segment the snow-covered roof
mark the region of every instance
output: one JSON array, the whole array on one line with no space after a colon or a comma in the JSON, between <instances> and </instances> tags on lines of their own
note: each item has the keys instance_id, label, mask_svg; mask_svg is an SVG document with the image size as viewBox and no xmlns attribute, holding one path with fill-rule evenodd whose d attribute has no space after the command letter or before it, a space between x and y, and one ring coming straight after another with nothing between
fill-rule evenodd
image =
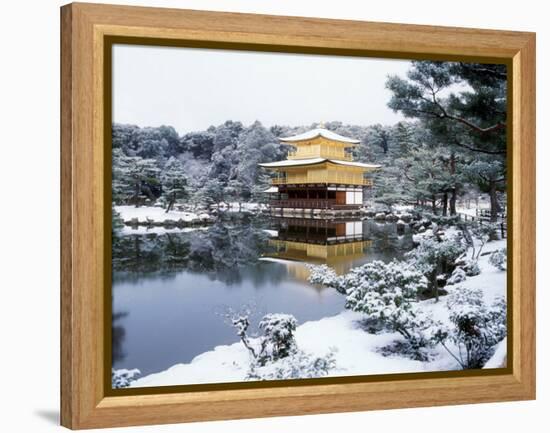
<instances>
[{"instance_id":1,"label":"snow-covered roof","mask_svg":"<svg viewBox=\"0 0 550 433\"><path fill-rule=\"evenodd\" d=\"M269 168L282 167L288 167L295 166L310 165L322 163L328 160L325 158L313 158L309 159L289 160L279 161L267 163L260 163L259 165L263 167Z\"/></svg>"},{"instance_id":2,"label":"snow-covered roof","mask_svg":"<svg viewBox=\"0 0 550 433\"><path fill-rule=\"evenodd\" d=\"M317 128L294 136L288 137L280 137L279 140L283 142L295 142L313 139L320 136L330 140L353 144L357 144L361 141L343 136L331 131L324 128Z\"/></svg>"},{"instance_id":3,"label":"snow-covered roof","mask_svg":"<svg viewBox=\"0 0 550 433\"><path fill-rule=\"evenodd\" d=\"M278 187L272 186L262 192L265 193L275 193L279 192Z\"/></svg>"},{"instance_id":4,"label":"snow-covered roof","mask_svg":"<svg viewBox=\"0 0 550 433\"><path fill-rule=\"evenodd\" d=\"M329 159L328 161L339 165L343 165L359 167L366 168L373 168L373 169L382 167L380 166L382 165L372 164L362 163L358 162L348 161Z\"/></svg>"},{"instance_id":5,"label":"snow-covered roof","mask_svg":"<svg viewBox=\"0 0 550 433\"><path fill-rule=\"evenodd\" d=\"M309 165L313 165L328 162L340 165L351 166L365 168L380 168L380 165L340 160L323 158L312 158L310 159L286 160L273 162L269 163L260 163L259 165L266 168L272 168L287 167Z\"/></svg>"}]
</instances>

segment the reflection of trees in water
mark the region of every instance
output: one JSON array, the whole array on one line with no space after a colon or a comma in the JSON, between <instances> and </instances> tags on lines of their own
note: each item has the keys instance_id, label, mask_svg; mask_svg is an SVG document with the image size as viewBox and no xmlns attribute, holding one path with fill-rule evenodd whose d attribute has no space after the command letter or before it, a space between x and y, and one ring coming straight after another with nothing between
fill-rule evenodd
<instances>
[{"instance_id":1,"label":"reflection of trees in water","mask_svg":"<svg viewBox=\"0 0 550 433\"><path fill-rule=\"evenodd\" d=\"M122 324L119 323L118 322L129 314L126 312L118 312L112 314L112 336L111 340L112 346L112 364L122 361L126 355L123 348L124 338L125 340L126 331Z\"/></svg>"},{"instance_id":2,"label":"reflection of trees in water","mask_svg":"<svg viewBox=\"0 0 550 433\"><path fill-rule=\"evenodd\" d=\"M205 230L197 230L185 233L146 234L117 236L113 236L113 280L118 281L141 280L148 277L174 278L177 273L184 270L203 274L214 280L221 281L227 285L238 284L245 278L250 280L257 286L284 278L283 273L269 272L262 272L262 266L269 265L258 260L269 248L268 243L269 235L262 229L269 228L269 219L236 214L231 216L220 217L216 223ZM364 223L364 237L372 241L368 251L382 254L387 257L398 257L412 248L412 238L407 228L404 235L399 235L395 223L380 223L367 219Z\"/></svg>"},{"instance_id":3,"label":"reflection of trees in water","mask_svg":"<svg viewBox=\"0 0 550 433\"><path fill-rule=\"evenodd\" d=\"M364 231L365 237L372 241L372 243L368 250L375 252L383 253L389 256L393 256L398 257L413 248L412 235L408 226L404 229L404 233L400 234L396 223L378 222L370 219L364 221Z\"/></svg>"},{"instance_id":4,"label":"reflection of trees in water","mask_svg":"<svg viewBox=\"0 0 550 433\"><path fill-rule=\"evenodd\" d=\"M142 278L144 274L159 274L169 277L182 270L205 273L228 284L237 282L242 279L241 271L244 266L257 262L267 242L267 234L262 231L261 222L243 217L222 218L206 230L198 230L186 233L173 233L115 236L113 240L113 270L118 273L115 278L129 280L136 278Z\"/></svg>"}]
</instances>

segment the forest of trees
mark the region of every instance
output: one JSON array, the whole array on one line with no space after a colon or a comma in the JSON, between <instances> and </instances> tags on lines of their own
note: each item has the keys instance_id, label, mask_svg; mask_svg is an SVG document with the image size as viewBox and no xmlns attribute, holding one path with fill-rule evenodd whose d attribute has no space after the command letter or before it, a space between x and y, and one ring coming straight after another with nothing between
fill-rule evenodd
<instances>
[{"instance_id":1,"label":"forest of trees","mask_svg":"<svg viewBox=\"0 0 550 433\"><path fill-rule=\"evenodd\" d=\"M387 105L408 119L393 125L369 124L365 118L366 126L348 125L335 121L325 123L325 128L362 141L354 151L355 160L378 163L383 166L374 176L374 186L368 197L391 210L395 204L407 204L425 207L436 215L456 215L457 201L485 195L490 201L491 220L495 220L505 205L506 177L506 66L499 65L422 61L414 61L406 77L389 76L386 85L392 95ZM318 126L313 124L295 127L277 125L267 128L258 121L249 126L228 119L224 124L181 136L170 126L140 128L133 125L114 124L112 132L113 160L113 203L118 204L142 204L160 201L168 212L177 202L197 207L230 202L262 201L262 193L269 185L269 175L256 165L261 162L284 159L290 147L279 143L278 137L299 133Z\"/></svg>"}]
</instances>

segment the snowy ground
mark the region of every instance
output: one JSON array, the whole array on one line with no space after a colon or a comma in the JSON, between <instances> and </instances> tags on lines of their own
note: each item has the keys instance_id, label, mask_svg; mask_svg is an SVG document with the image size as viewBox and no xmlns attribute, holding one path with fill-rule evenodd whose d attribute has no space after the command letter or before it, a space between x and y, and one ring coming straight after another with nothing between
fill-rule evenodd
<instances>
[{"instance_id":1,"label":"snowy ground","mask_svg":"<svg viewBox=\"0 0 550 433\"><path fill-rule=\"evenodd\" d=\"M260 203L255 203L251 202L251 203L246 202L240 204L236 202L232 202L228 204L223 203L220 205L219 209L223 211L236 212L256 212L262 210L268 210L268 205Z\"/></svg>"},{"instance_id":2,"label":"snowy ground","mask_svg":"<svg viewBox=\"0 0 550 433\"><path fill-rule=\"evenodd\" d=\"M120 215L123 221L126 222L137 219L138 223L161 223L167 221L172 221L176 222L180 220L187 223L204 222L212 220L212 216L205 212L198 213L176 210L172 210L167 213L162 207L154 206L143 206L137 207L130 205L114 206L114 208ZM257 203L242 203L239 207L239 203L230 203L228 204L221 204L220 207L214 206L212 211L229 212L257 212L267 208L266 205Z\"/></svg>"},{"instance_id":3,"label":"snowy ground","mask_svg":"<svg viewBox=\"0 0 550 433\"><path fill-rule=\"evenodd\" d=\"M168 233L186 233L201 230L207 230L207 227L173 227L151 226L142 226L144 225L132 226L125 225L121 228L120 233L122 235L133 235L152 234L156 234L158 235Z\"/></svg>"},{"instance_id":4,"label":"snowy ground","mask_svg":"<svg viewBox=\"0 0 550 433\"><path fill-rule=\"evenodd\" d=\"M336 370L330 376L364 375L413 372L450 370L459 369L458 365L444 349L437 349L435 359L429 362L417 361L395 355L387 357L379 353L378 349L389 344L398 338L398 334L390 333L370 334L359 327L358 322L363 315L346 310L337 315L316 321L306 322L298 327L295 334L298 348L318 356L324 356L331 348L335 349ZM130 386L137 387L243 381L248 370L249 354L241 342L230 345L219 346L196 357L188 364L178 364L160 373L152 374L137 380ZM483 290L485 302L490 303L498 296L506 297L506 272L498 270L488 263L489 255L480 257L479 264L481 271L479 275L467 278L464 282L445 288L451 293L461 287L475 288ZM443 295L437 303L432 299L420 302L421 308L432 312L434 318L448 322L448 312ZM486 368L499 368L506 357L506 342L501 342ZM487 243L484 251L491 251L506 247L506 240Z\"/></svg>"},{"instance_id":5,"label":"snowy ground","mask_svg":"<svg viewBox=\"0 0 550 433\"><path fill-rule=\"evenodd\" d=\"M486 211L490 210L490 203L486 202L480 202L477 207L475 206L466 207L464 206L457 206L457 210L456 208L457 213L461 214L465 214L471 216L477 216L478 211Z\"/></svg>"},{"instance_id":6,"label":"snowy ground","mask_svg":"<svg viewBox=\"0 0 550 433\"><path fill-rule=\"evenodd\" d=\"M126 206L115 206L114 210L119 213L123 221L126 222L136 219L139 223L153 222L157 223L170 220L173 221L177 221L181 220L188 223L194 222L207 221L211 219L210 215L203 213L199 214L188 212L173 210L167 213L162 207L150 207L144 206L138 207L124 205Z\"/></svg>"}]
</instances>

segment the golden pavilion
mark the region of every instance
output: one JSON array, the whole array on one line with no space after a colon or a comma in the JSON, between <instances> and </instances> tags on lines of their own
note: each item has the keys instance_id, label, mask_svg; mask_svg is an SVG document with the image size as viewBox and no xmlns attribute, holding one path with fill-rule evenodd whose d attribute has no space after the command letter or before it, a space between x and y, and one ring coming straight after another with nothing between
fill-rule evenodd
<instances>
[{"instance_id":1,"label":"golden pavilion","mask_svg":"<svg viewBox=\"0 0 550 433\"><path fill-rule=\"evenodd\" d=\"M295 149L288 153L287 160L258 164L273 172L272 185L266 192L272 194L270 204L272 209L289 210L318 210L349 211L357 210L363 205L363 189L372 185L372 180L364 175L380 167L379 165L354 162L350 151L359 144L359 140L342 136L324 128L320 127L301 134L279 139L282 143L290 145Z\"/></svg>"}]
</instances>

